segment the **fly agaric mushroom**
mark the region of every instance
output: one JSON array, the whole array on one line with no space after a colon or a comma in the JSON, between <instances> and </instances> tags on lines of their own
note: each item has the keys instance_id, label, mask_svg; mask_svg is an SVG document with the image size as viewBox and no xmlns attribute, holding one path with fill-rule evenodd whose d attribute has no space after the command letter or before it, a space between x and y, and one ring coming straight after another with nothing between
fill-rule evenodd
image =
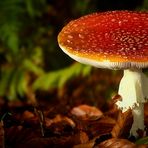
<instances>
[{"instance_id":1,"label":"fly agaric mushroom","mask_svg":"<svg viewBox=\"0 0 148 148\"><path fill-rule=\"evenodd\" d=\"M64 27L58 36L58 43L62 50L72 58L81 63L88 64L99 68L120 69L124 69L124 74L119 86L119 90L118 92L122 99L116 103L119 108L124 112L131 108L133 116L133 124L130 133L131 135L138 136L137 131L139 129L144 130L144 104L148 98L148 80L147 76L143 73L141 69L148 67L148 12L117 11L112 11L110 12L95 13L80 18L76 20L72 21Z\"/></svg>"}]
</instances>

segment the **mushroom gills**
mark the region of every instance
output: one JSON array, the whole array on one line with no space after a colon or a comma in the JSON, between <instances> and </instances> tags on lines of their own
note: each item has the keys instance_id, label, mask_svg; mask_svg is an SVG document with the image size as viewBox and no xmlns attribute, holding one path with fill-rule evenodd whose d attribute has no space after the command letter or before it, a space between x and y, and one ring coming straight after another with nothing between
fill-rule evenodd
<instances>
[{"instance_id":1,"label":"mushroom gills","mask_svg":"<svg viewBox=\"0 0 148 148\"><path fill-rule=\"evenodd\" d=\"M144 104L148 98L148 79L147 77L141 70L137 69L131 69L133 70L128 69L126 70L124 70L124 75L120 82L118 94L121 96L122 100L123 101L119 101L116 103L118 107L119 108L124 112L128 110L128 109L132 109L133 119L133 124L131 129L130 134L135 136L135 137L139 136L137 134L137 130L139 129L144 130Z\"/></svg>"}]
</instances>

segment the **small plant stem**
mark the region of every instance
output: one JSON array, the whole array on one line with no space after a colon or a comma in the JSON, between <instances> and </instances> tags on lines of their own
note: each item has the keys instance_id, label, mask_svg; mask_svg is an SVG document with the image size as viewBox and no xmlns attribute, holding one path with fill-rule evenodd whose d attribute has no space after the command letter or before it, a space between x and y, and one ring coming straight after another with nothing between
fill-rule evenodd
<instances>
[{"instance_id":1,"label":"small plant stem","mask_svg":"<svg viewBox=\"0 0 148 148\"><path fill-rule=\"evenodd\" d=\"M44 126L43 128L44 122L44 116L42 111L37 109L38 108L34 107L34 110L39 120L41 132L41 134L44 138L45 133L44 135Z\"/></svg>"}]
</instances>

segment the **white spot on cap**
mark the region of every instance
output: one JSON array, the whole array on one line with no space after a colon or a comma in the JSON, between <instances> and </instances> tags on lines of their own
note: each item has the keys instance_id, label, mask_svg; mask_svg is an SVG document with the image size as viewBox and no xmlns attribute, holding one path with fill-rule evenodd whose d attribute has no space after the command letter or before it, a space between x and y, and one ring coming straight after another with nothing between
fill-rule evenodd
<instances>
[{"instance_id":1,"label":"white spot on cap","mask_svg":"<svg viewBox=\"0 0 148 148\"><path fill-rule=\"evenodd\" d=\"M115 19L111 19L112 22L115 22L117 20Z\"/></svg>"},{"instance_id":2,"label":"white spot on cap","mask_svg":"<svg viewBox=\"0 0 148 148\"><path fill-rule=\"evenodd\" d=\"M122 22L120 20L118 23L120 27Z\"/></svg>"},{"instance_id":3,"label":"white spot on cap","mask_svg":"<svg viewBox=\"0 0 148 148\"><path fill-rule=\"evenodd\" d=\"M71 43L71 41L69 40L66 41L69 43Z\"/></svg>"},{"instance_id":4,"label":"white spot on cap","mask_svg":"<svg viewBox=\"0 0 148 148\"><path fill-rule=\"evenodd\" d=\"M84 39L84 36L82 34L78 34L79 38Z\"/></svg>"},{"instance_id":5,"label":"white spot on cap","mask_svg":"<svg viewBox=\"0 0 148 148\"><path fill-rule=\"evenodd\" d=\"M72 35L68 35L69 40L70 39L73 39L73 36Z\"/></svg>"}]
</instances>

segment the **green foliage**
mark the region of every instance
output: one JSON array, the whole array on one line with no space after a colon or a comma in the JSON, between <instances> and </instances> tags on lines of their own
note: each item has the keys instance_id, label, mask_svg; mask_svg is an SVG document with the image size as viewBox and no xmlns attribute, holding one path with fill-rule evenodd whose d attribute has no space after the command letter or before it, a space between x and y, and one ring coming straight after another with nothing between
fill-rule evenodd
<instances>
[{"instance_id":1,"label":"green foliage","mask_svg":"<svg viewBox=\"0 0 148 148\"><path fill-rule=\"evenodd\" d=\"M30 74L32 74L38 77L43 74L44 74L44 70L39 65L42 60L42 56L40 52L41 49L38 46L37 48L33 50L36 51L33 55L28 58L24 58L20 63L22 63L18 65L20 66L16 66L11 64L5 65L1 67L0 78L0 96L8 96L6 97L10 100L14 100L18 98L18 95L22 97L28 92L28 86L30 82Z\"/></svg>"},{"instance_id":2,"label":"green foliage","mask_svg":"<svg viewBox=\"0 0 148 148\"><path fill-rule=\"evenodd\" d=\"M72 10L74 14L76 13L80 13L78 14L83 15L87 13L87 11L89 11L88 7L89 9L90 7L89 8L91 0L85 0L81 1L79 0L75 0L73 1L72 2L72 6L73 4Z\"/></svg>"},{"instance_id":3,"label":"green foliage","mask_svg":"<svg viewBox=\"0 0 148 148\"><path fill-rule=\"evenodd\" d=\"M3 0L5 1L0 1L0 38L3 43L3 45L11 51L9 51L13 56L18 54L21 43L21 32L25 30L28 26L27 22L31 22L32 17L38 16L41 15L42 11L40 9L43 4L44 4L44 0L36 0L38 1L30 0L21 1L19 0Z\"/></svg>"},{"instance_id":4,"label":"green foliage","mask_svg":"<svg viewBox=\"0 0 148 148\"><path fill-rule=\"evenodd\" d=\"M43 9L39 9L43 6L45 6L46 2L45 0L35 0L37 1L31 0L25 0L24 3L26 6L27 11L30 17L42 16L40 15L42 15L42 11L41 10Z\"/></svg>"},{"instance_id":5,"label":"green foliage","mask_svg":"<svg viewBox=\"0 0 148 148\"><path fill-rule=\"evenodd\" d=\"M148 137L143 137L145 138L138 139L136 142L136 144L148 144Z\"/></svg>"},{"instance_id":6,"label":"green foliage","mask_svg":"<svg viewBox=\"0 0 148 148\"><path fill-rule=\"evenodd\" d=\"M43 7L45 7L45 0L36 0L38 1L30 0L21 1L19 0L6 0L4 1L0 1L0 35L1 47L0 54L2 54L6 60L4 64L0 68L0 96L8 96L6 97L10 100L16 99L18 96L23 96L28 90L28 86L30 79L28 78L29 73L33 73L34 75L38 76L43 73L44 73L43 70L40 65L41 65L43 61L42 54L42 48L36 46L33 41L33 38L30 38L28 43L28 36L23 34L31 27L32 28L37 24L34 24L36 18L40 17L44 11L43 12ZM32 36L29 32L30 37Z\"/></svg>"},{"instance_id":7,"label":"green foliage","mask_svg":"<svg viewBox=\"0 0 148 148\"><path fill-rule=\"evenodd\" d=\"M8 85L9 87L9 82L11 78L11 73L12 75L13 69L11 68L1 68L1 72L0 83L0 96L4 96L2 95L6 94L7 90Z\"/></svg>"},{"instance_id":8,"label":"green foliage","mask_svg":"<svg viewBox=\"0 0 148 148\"><path fill-rule=\"evenodd\" d=\"M10 100L14 100L18 98L18 95L22 97L28 92L28 86L30 81L29 72L35 74L39 76L40 75L44 73L42 69L38 67L30 61L25 60L21 67L3 67L1 70L0 87L0 96L8 96L6 97Z\"/></svg>"},{"instance_id":9,"label":"green foliage","mask_svg":"<svg viewBox=\"0 0 148 148\"><path fill-rule=\"evenodd\" d=\"M6 113L1 116L3 117L0 117L0 122L4 120L7 115L11 116L12 114L10 112L6 112Z\"/></svg>"},{"instance_id":10,"label":"green foliage","mask_svg":"<svg viewBox=\"0 0 148 148\"><path fill-rule=\"evenodd\" d=\"M80 75L85 76L89 74L91 70L91 67L79 64L75 64L71 65L71 61L67 57L59 48L57 42L57 36L62 27L70 20L77 17L96 11L98 11L97 8L98 1L84 0L83 1L77 0L73 0L69 1L65 0L60 1L58 0L1 0L0 3L0 69L0 96L6 96L10 100L16 99L19 96L23 97L30 89L34 91L38 90L48 90L54 88L60 88L68 81L75 77ZM144 1L142 8L147 11L148 5L147 0ZM101 0L100 3L105 4Z\"/></svg>"},{"instance_id":11,"label":"green foliage","mask_svg":"<svg viewBox=\"0 0 148 148\"><path fill-rule=\"evenodd\" d=\"M43 75L38 79L37 79L33 85L34 90L48 90L54 88L59 88L63 87L64 84L68 81L75 77L76 77L81 74L82 76L86 76L90 73L91 69L91 67L89 66L87 66L77 63L69 67L59 70L47 73Z\"/></svg>"},{"instance_id":12,"label":"green foliage","mask_svg":"<svg viewBox=\"0 0 148 148\"><path fill-rule=\"evenodd\" d=\"M148 10L148 0L144 0L142 6L137 8L137 10L146 11Z\"/></svg>"}]
</instances>

